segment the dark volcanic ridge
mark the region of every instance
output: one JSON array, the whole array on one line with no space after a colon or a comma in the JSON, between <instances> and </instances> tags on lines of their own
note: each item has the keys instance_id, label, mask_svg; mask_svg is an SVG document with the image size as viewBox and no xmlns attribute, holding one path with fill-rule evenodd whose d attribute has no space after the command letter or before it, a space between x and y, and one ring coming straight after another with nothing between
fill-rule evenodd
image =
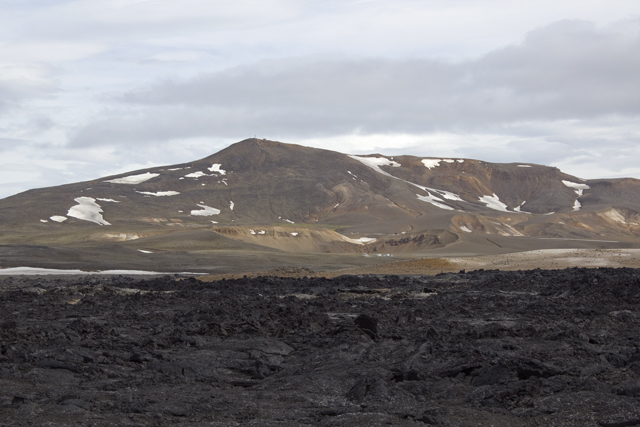
<instances>
[{"instance_id":1,"label":"dark volcanic ridge","mask_svg":"<svg viewBox=\"0 0 640 427\"><path fill-rule=\"evenodd\" d=\"M204 282L167 276L145 280L122 276L81 278L3 278L0 286L0 370L0 426L62 425L307 426L640 426L640 269L600 269L509 271L480 271L432 276L344 276L333 279L289 279L272 277Z\"/></svg>"}]
</instances>

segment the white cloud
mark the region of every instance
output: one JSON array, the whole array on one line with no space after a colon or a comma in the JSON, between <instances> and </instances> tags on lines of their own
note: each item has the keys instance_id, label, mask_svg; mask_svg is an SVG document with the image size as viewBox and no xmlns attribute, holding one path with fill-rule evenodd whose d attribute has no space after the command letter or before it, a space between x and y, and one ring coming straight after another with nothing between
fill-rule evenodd
<instances>
[{"instance_id":1,"label":"white cloud","mask_svg":"<svg viewBox=\"0 0 640 427\"><path fill-rule=\"evenodd\" d=\"M0 175L0 197L18 189L77 181L140 168L201 158L245 137L257 136L359 154L371 152L545 163L609 177L614 173L640 174L632 160L638 155L640 102L636 81L640 71L640 3L634 0L524 0L516 2L501 0L429 2L414 0L353 1L349 0L186 0L182 3L169 0L0 0L0 150L6 163L43 165L42 169L29 174Z\"/></svg>"}]
</instances>

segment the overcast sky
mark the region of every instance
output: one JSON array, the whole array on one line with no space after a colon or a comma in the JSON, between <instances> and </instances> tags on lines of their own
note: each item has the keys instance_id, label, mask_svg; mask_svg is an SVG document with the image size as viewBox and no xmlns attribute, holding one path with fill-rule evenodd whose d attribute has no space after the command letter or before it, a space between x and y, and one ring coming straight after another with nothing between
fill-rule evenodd
<instances>
[{"instance_id":1,"label":"overcast sky","mask_svg":"<svg viewBox=\"0 0 640 427\"><path fill-rule=\"evenodd\" d=\"M582 178L640 177L640 0L225 0L0 0L0 198L32 188L86 180L141 168L185 162L208 156L235 142L252 136L357 154L372 153L471 158L495 162L529 162L555 166Z\"/></svg>"}]
</instances>

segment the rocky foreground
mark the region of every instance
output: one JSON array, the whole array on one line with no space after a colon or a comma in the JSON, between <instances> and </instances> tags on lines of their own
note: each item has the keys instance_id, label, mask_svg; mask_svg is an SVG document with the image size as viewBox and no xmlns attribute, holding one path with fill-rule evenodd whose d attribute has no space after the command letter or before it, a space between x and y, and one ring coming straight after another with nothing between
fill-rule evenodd
<instances>
[{"instance_id":1,"label":"rocky foreground","mask_svg":"<svg viewBox=\"0 0 640 427\"><path fill-rule=\"evenodd\" d=\"M632 426L640 424L640 270L624 268L510 272L484 271L433 276L344 276L333 279L292 279L265 277L204 283L192 278L164 277L142 280L127 277L41 278L5 278L0 285L0 426L38 425L59 426L83 425L288 426Z\"/></svg>"}]
</instances>

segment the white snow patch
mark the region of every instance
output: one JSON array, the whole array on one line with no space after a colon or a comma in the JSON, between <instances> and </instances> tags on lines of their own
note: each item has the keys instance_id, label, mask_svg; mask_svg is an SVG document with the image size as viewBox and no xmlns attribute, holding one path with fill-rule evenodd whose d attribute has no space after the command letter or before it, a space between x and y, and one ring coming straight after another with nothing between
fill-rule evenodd
<instances>
[{"instance_id":1,"label":"white snow patch","mask_svg":"<svg viewBox=\"0 0 640 427\"><path fill-rule=\"evenodd\" d=\"M292 221L285 218L282 218L282 220L286 222L291 224L295 224L296 223Z\"/></svg>"},{"instance_id":2,"label":"white snow patch","mask_svg":"<svg viewBox=\"0 0 640 427\"><path fill-rule=\"evenodd\" d=\"M15 267L13 268L0 268L0 275L69 275L80 274L84 275L91 274L102 274L125 275L155 275L178 274L201 275L207 273L198 273L182 272L178 273L160 272L133 270L114 270L94 271L72 270L64 270L28 267Z\"/></svg>"},{"instance_id":3,"label":"white snow patch","mask_svg":"<svg viewBox=\"0 0 640 427\"><path fill-rule=\"evenodd\" d=\"M416 195L419 200L427 202L433 204L433 205L442 209L449 210L453 210L455 209L447 205L440 203L441 199L435 197L429 194L428 196L423 196L416 194L418 195Z\"/></svg>"},{"instance_id":4,"label":"white snow patch","mask_svg":"<svg viewBox=\"0 0 640 427\"><path fill-rule=\"evenodd\" d=\"M523 211L522 212L521 208L526 202L527 201L523 201L520 205L513 209L516 212L531 214L531 212Z\"/></svg>"},{"instance_id":5,"label":"white snow patch","mask_svg":"<svg viewBox=\"0 0 640 427\"><path fill-rule=\"evenodd\" d=\"M584 190L591 189L589 188L591 187L586 184L575 183L570 181L562 180L562 183L566 186L573 189L576 193L578 198L580 198L583 194ZM576 199L573 206L572 211L576 211L580 210L581 206L581 203Z\"/></svg>"},{"instance_id":6,"label":"white snow patch","mask_svg":"<svg viewBox=\"0 0 640 427\"><path fill-rule=\"evenodd\" d=\"M183 210L178 210L179 213L183 213Z\"/></svg>"},{"instance_id":7,"label":"white snow patch","mask_svg":"<svg viewBox=\"0 0 640 427\"><path fill-rule=\"evenodd\" d=\"M291 236L295 237L299 235L299 233L297 232L292 232L288 234L292 235Z\"/></svg>"},{"instance_id":8,"label":"white snow patch","mask_svg":"<svg viewBox=\"0 0 640 427\"><path fill-rule=\"evenodd\" d=\"M524 168L529 168L533 166L529 165L517 165L517 167Z\"/></svg>"},{"instance_id":9,"label":"white snow patch","mask_svg":"<svg viewBox=\"0 0 640 427\"><path fill-rule=\"evenodd\" d=\"M257 233L252 229L248 230L250 231L250 234L254 235Z\"/></svg>"},{"instance_id":10,"label":"white snow patch","mask_svg":"<svg viewBox=\"0 0 640 427\"><path fill-rule=\"evenodd\" d=\"M95 199L88 197L79 197L74 199L79 204L71 207L68 211L67 216L73 217L82 220L93 222L100 225L112 225L104 219L101 214L103 211L101 207L96 203Z\"/></svg>"},{"instance_id":11,"label":"white snow patch","mask_svg":"<svg viewBox=\"0 0 640 427\"><path fill-rule=\"evenodd\" d=\"M479 198L479 201L486 204L489 208L499 211L509 212L506 205L499 200L498 196L495 193L491 196L483 196Z\"/></svg>"},{"instance_id":12,"label":"white snow patch","mask_svg":"<svg viewBox=\"0 0 640 427\"><path fill-rule=\"evenodd\" d=\"M160 197L167 196L173 196L181 194L179 193L181 192L173 191L159 191L154 193L152 192L148 192L136 191L137 193L145 195Z\"/></svg>"},{"instance_id":13,"label":"white snow patch","mask_svg":"<svg viewBox=\"0 0 640 427\"><path fill-rule=\"evenodd\" d=\"M473 232L470 229L465 226L461 226L460 229L465 232L469 233Z\"/></svg>"},{"instance_id":14,"label":"white snow patch","mask_svg":"<svg viewBox=\"0 0 640 427\"><path fill-rule=\"evenodd\" d=\"M186 169L187 168L170 168L172 169L167 169L167 171L174 171Z\"/></svg>"},{"instance_id":15,"label":"white snow patch","mask_svg":"<svg viewBox=\"0 0 640 427\"><path fill-rule=\"evenodd\" d=\"M96 198L97 200L107 202L115 203L119 203L120 202L113 199L101 198Z\"/></svg>"},{"instance_id":16,"label":"white snow patch","mask_svg":"<svg viewBox=\"0 0 640 427\"><path fill-rule=\"evenodd\" d=\"M196 216L209 216L216 215L220 214L221 210L202 204L198 204L196 205L202 208L201 210L191 210L191 215Z\"/></svg>"},{"instance_id":17,"label":"white snow patch","mask_svg":"<svg viewBox=\"0 0 640 427\"><path fill-rule=\"evenodd\" d=\"M40 219L40 222L44 223L48 223L48 220Z\"/></svg>"},{"instance_id":18,"label":"white snow patch","mask_svg":"<svg viewBox=\"0 0 640 427\"><path fill-rule=\"evenodd\" d=\"M142 253L149 254L154 252L150 251L139 249L138 251Z\"/></svg>"},{"instance_id":19,"label":"white snow patch","mask_svg":"<svg viewBox=\"0 0 640 427\"><path fill-rule=\"evenodd\" d=\"M586 184L575 183L570 181L562 180L562 182L564 185L573 189L580 198L583 195L583 191L591 188L590 187L590 186Z\"/></svg>"},{"instance_id":20,"label":"white snow patch","mask_svg":"<svg viewBox=\"0 0 640 427\"><path fill-rule=\"evenodd\" d=\"M232 201L230 201L230 210L234 211L232 210L234 210L234 202Z\"/></svg>"},{"instance_id":21,"label":"white snow patch","mask_svg":"<svg viewBox=\"0 0 640 427\"><path fill-rule=\"evenodd\" d=\"M427 169L431 169L439 166L441 159L424 159L421 161Z\"/></svg>"},{"instance_id":22,"label":"white snow patch","mask_svg":"<svg viewBox=\"0 0 640 427\"><path fill-rule=\"evenodd\" d=\"M590 186L586 184L575 183L570 181L562 180L562 182L565 186L578 190L583 190L590 189Z\"/></svg>"},{"instance_id":23,"label":"white snow patch","mask_svg":"<svg viewBox=\"0 0 640 427\"><path fill-rule=\"evenodd\" d=\"M215 163L217 164L213 164L208 170L212 172L216 172L220 174L221 175L226 175L226 171L220 168L223 165Z\"/></svg>"},{"instance_id":24,"label":"white snow patch","mask_svg":"<svg viewBox=\"0 0 640 427\"><path fill-rule=\"evenodd\" d=\"M105 181L106 182L121 184L126 184L133 185L142 183L158 176L160 174L147 172L147 173L129 176Z\"/></svg>"},{"instance_id":25,"label":"white snow patch","mask_svg":"<svg viewBox=\"0 0 640 427\"><path fill-rule=\"evenodd\" d=\"M55 215L50 217L50 219L53 221L61 223L67 220L68 219L64 216Z\"/></svg>"},{"instance_id":26,"label":"white snow patch","mask_svg":"<svg viewBox=\"0 0 640 427\"><path fill-rule=\"evenodd\" d=\"M581 204L578 199L576 199L572 208L573 211L579 211L581 208Z\"/></svg>"},{"instance_id":27,"label":"white snow patch","mask_svg":"<svg viewBox=\"0 0 640 427\"><path fill-rule=\"evenodd\" d=\"M457 159L457 162L460 163L464 163L464 159Z\"/></svg>"},{"instance_id":28,"label":"white snow patch","mask_svg":"<svg viewBox=\"0 0 640 427\"><path fill-rule=\"evenodd\" d=\"M217 224L219 222L215 221L212 220L211 222L214 224Z\"/></svg>"},{"instance_id":29,"label":"white snow patch","mask_svg":"<svg viewBox=\"0 0 640 427\"><path fill-rule=\"evenodd\" d=\"M381 169L380 166L401 167L401 164L383 157L363 157L352 155L348 156L359 161L364 164L385 175L395 178L397 178L389 174Z\"/></svg>"},{"instance_id":30,"label":"white snow patch","mask_svg":"<svg viewBox=\"0 0 640 427\"><path fill-rule=\"evenodd\" d=\"M453 159L424 159L420 161L425 165L423 166L427 167L429 169L440 166L440 162L450 163L454 163L457 161ZM465 161L463 160L456 160L461 163Z\"/></svg>"},{"instance_id":31,"label":"white snow patch","mask_svg":"<svg viewBox=\"0 0 640 427\"><path fill-rule=\"evenodd\" d=\"M372 238L364 237L356 239L352 239L345 236L344 238L349 242L357 244L362 245L374 242L378 239L375 238Z\"/></svg>"},{"instance_id":32,"label":"white snow patch","mask_svg":"<svg viewBox=\"0 0 640 427\"><path fill-rule=\"evenodd\" d=\"M211 175L205 174L205 173L201 171L197 171L186 175L183 177L188 178L196 178L196 179L203 176L213 176Z\"/></svg>"},{"instance_id":33,"label":"white snow patch","mask_svg":"<svg viewBox=\"0 0 640 427\"><path fill-rule=\"evenodd\" d=\"M430 188L429 187L425 187L428 191L433 192L434 192L439 195L446 199L450 200L459 201L464 201L461 197L454 193L448 191Z\"/></svg>"}]
</instances>

